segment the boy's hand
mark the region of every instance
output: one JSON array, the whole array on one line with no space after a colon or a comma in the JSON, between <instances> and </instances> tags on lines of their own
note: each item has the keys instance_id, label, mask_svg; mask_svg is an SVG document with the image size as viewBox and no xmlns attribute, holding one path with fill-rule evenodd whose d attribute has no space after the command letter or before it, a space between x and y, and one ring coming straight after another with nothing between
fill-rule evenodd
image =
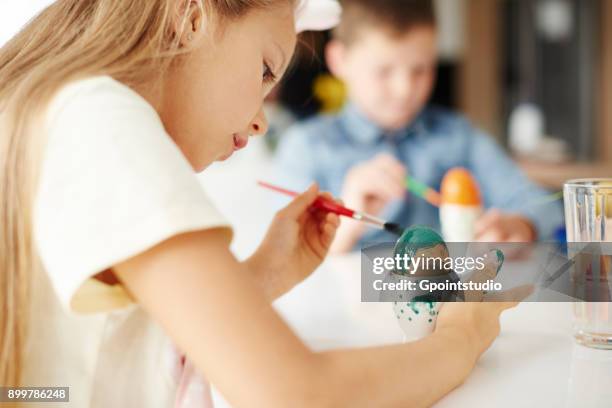
<instances>
[{"instance_id":1,"label":"boy's hand","mask_svg":"<svg viewBox=\"0 0 612 408\"><path fill-rule=\"evenodd\" d=\"M272 300L288 291L307 277L321 264L328 252L341 220L337 215L310 207L320 194L317 185L312 185L308 190L296 198L286 207L277 213L263 242L257 250L246 262L251 272L256 274L257 279ZM321 196L333 199L330 194L325 193Z\"/></svg>"},{"instance_id":2,"label":"boy's hand","mask_svg":"<svg viewBox=\"0 0 612 408\"><path fill-rule=\"evenodd\" d=\"M391 155L387 154L380 154L370 160L355 166L349 170L344 182L342 194L342 200L348 208L374 215L380 214L384 207L393 200L403 198L406 193L405 181L407 173L404 165ZM366 227L363 223L349 220L340 228L332 249L335 252L348 252L362 236Z\"/></svg>"},{"instance_id":3,"label":"boy's hand","mask_svg":"<svg viewBox=\"0 0 612 408\"><path fill-rule=\"evenodd\" d=\"M532 222L524 216L513 214L505 214L496 209L492 209L487 212L476 222L475 229L476 240L483 242L531 242L535 240L536 236L536 231Z\"/></svg>"},{"instance_id":4,"label":"boy's hand","mask_svg":"<svg viewBox=\"0 0 612 408\"><path fill-rule=\"evenodd\" d=\"M375 215L379 214L388 203L395 199L400 199L405 195L406 189L405 185L406 175L406 169L400 161L388 154L380 154L370 160L355 166L348 172L343 186L342 197L347 206L358 211L366 212Z\"/></svg>"}]
</instances>

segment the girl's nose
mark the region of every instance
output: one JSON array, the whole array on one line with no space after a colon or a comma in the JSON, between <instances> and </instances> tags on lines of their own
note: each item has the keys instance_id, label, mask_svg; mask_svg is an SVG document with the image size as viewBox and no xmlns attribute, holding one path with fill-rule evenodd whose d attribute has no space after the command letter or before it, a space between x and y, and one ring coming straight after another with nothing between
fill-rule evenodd
<instances>
[{"instance_id":1,"label":"girl's nose","mask_svg":"<svg viewBox=\"0 0 612 408\"><path fill-rule=\"evenodd\" d=\"M264 135L268 132L269 126L266 116L262 107L251 123L250 128L250 133L255 136L258 135Z\"/></svg>"}]
</instances>

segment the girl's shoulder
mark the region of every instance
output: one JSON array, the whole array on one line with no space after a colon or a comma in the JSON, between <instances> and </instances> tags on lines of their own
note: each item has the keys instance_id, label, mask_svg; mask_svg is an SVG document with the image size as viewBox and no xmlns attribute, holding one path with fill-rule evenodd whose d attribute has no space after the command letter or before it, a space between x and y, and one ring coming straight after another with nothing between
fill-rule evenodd
<instances>
[{"instance_id":1,"label":"girl's shoulder","mask_svg":"<svg viewBox=\"0 0 612 408\"><path fill-rule=\"evenodd\" d=\"M33 234L38 254L62 304L69 310L80 312L119 306L128 303L121 293L118 297L85 283L119 263L181 233L229 226L224 217L204 191L190 163L168 133L154 107L132 89L108 77L97 77L73 82L63 87L54 97L47 125L36 196L34 200Z\"/></svg>"},{"instance_id":2,"label":"girl's shoulder","mask_svg":"<svg viewBox=\"0 0 612 408\"><path fill-rule=\"evenodd\" d=\"M121 155L128 160L135 156L142 159L184 162L185 158L178 150L156 110L144 97L126 85L108 76L97 76L70 82L59 89L51 100L45 113L43 124L46 135L47 153L59 152L63 155L79 154L85 161L96 162L96 158L105 155Z\"/></svg>"},{"instance_id":3,"label":"girl's shoulder","mask_svg":"<svg viewBox=\"0 0 612 408\"><path fill-rule=\"evenodd\" d=\"M67 97L74 96L78 94L100 90L106 90L118 92L120 93L125 91L128 87L110 76L104 75L98 75L70 81L60 88L57 97Z\"/></svg>"},{"instance_id":4,"label":"girl's shoulder","mask_svg":"<svg viewBox=\"0 0 612 408\"><path fill-rule=\"evenodd\" d=\"M47 119L50 123L59 115L72 115L94 119L98 117L107 117L114 113L126 108L147 113L152 118L158 119L155 110L143 97L126 85L108 76L95 76L69 82L59 89L51 100L47 112Z\"/></svg>"}]
</instances>

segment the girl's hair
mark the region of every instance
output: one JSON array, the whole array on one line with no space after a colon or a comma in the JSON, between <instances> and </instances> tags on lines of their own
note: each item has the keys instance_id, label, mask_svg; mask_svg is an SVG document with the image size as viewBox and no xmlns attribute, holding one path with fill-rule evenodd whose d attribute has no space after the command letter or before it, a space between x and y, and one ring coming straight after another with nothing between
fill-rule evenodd
<instances>
[{"instance_id":1,"label":"girl's hair","mask_svg":"<svg viewBox=\"0 0 612 408\"><path fill-rule=\"evenodd\" d=\"M0 386L17 386L21 383L22 362L29 318L29 295L34 273L41 270L32 237L32 209L37 183L38 167L45 144L45 133L43 128L45 109L54 94L64 85L71 81L95 75L108 75L130 86L161 78L175 57L186 51L180 49L181 29L185 24L190 6L198 6L207 17L215 16L220 21L240 18L253 9L264 9L281 2L294 3L290 0L57 0L36 17L16 36L0 50Z\"/></svg>"}]
</instances>

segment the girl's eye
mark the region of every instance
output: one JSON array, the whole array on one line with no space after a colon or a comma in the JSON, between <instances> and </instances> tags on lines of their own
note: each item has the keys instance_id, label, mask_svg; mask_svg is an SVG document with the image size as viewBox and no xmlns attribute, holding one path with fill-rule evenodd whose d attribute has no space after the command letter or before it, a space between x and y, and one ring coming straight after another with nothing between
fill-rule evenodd
<instances>
[{"instance_id":1,"label":"girl's eye","mask_svg":"<svg viewBox=\"0 0 612 408\"><path fill-rule=\"evenodd\" d=\"M263 80L265 84L267 84L272 83L276 81L276 77L274 73L272 71L269 65L265 62L264 61L263 68Z\"/></svg>"}]
</instances>

